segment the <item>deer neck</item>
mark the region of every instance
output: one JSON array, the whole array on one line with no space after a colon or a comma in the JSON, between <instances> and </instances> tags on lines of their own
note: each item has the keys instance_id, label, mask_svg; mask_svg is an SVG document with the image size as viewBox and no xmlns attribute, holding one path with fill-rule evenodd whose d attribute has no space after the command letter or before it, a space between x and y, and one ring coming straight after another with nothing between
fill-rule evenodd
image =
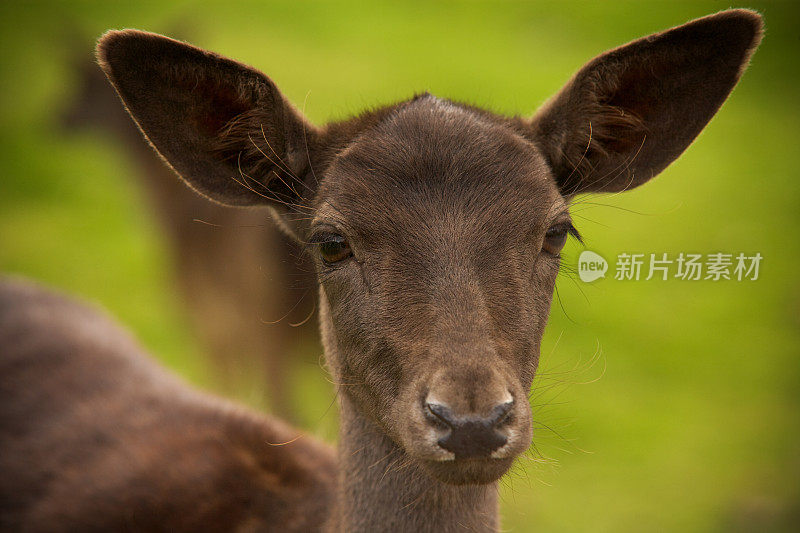
<instances>
[{"instance_id":1,"label":"deer neck","mask_svg":"<svg viewBox=\"0 0 800 533\"><path fill-rule=\"evenodd\" d=\"M431 478L415 463L409 461L407 454L370 420L363 416L343 393L340 398L341 421L339 451L339 480L338 503L332 524L332 531L363 532L374 531L497 531L498 525L497 484L462 486L447 485Z\"/></svg>"}]
</instances>

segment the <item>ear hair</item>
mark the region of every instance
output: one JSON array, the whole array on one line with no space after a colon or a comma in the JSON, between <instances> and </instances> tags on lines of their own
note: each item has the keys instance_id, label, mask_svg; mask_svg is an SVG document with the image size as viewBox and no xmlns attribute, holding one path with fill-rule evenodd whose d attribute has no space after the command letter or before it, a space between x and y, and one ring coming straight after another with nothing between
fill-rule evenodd
<instances>
[{"instance_id":1,"label":"ear hair","mask_svg":"<svg viewBox=\"0 0 800 533\"><path fill-rule=\"evenodd\" d=\"M626 190L640 185L658 174L684 151L718 110L740 78L762 36L762 19L756 12L741 9L722 12L692 21L684 25L640 39L600 55L579 70L566 86L537 112L530 122L530 131L548 159L562 193L568 195L586 191L612 192Z\"/></svg>"}]
</instances>

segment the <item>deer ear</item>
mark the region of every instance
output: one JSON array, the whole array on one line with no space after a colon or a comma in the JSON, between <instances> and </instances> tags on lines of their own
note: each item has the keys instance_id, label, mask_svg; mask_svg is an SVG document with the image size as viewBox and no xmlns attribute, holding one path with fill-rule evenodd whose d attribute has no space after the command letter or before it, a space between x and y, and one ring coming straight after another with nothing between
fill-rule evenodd
<instances>
[{"instance_id":1,"label":"deer ear","mask_svg":"<svg viewBox=\"0 0 800 533\"><path fill-rule=\"evenodd\" d=\"M602 192L622 191L641 185L663 170L687 148L717 111L735 86L762 36L762 20L759 14L748 10L729 10L695 20L681 26L643 38L598 56L577 72L567 85L535 114L530 123L535 140L548 158L561 191L566 195L587 191Z\"/></svg>"},{"instance_id":2,"label":"deer ear","mask_svg":"<svg viewBox=\"0 0 800 533\"><path fill-rule=\"evenodd\" d=\"M98 62L143 133L161 155L192 188L218 202L231 205L296 204L310 186L303 180L311 157L306 148L314 145L318 133L288 102L270 79L258 71L223 57L163 36L134 30L109 31L97 43Z\"/></svg>"}]
</instances>

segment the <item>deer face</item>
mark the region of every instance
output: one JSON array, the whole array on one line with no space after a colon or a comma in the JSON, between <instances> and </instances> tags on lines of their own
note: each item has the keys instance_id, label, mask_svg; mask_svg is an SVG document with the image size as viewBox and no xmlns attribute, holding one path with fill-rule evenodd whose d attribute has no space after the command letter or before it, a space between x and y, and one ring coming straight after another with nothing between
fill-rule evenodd
<instances>
[{"instance_id":1,"label":"deer face","mask_svg":"<svg viewBox=\"0 0 800 533\"><path fill-rule=\"evenodd\" d=\"M270 204L282 228L306 245L316 259L320 285L320 316L327 361L343 395L434 478L453 484L486 483L499 478L531 441L531 417L527 396L537 365L539 348L559 267L559 252L569 233L574 233L567 206L574 193L622 191L638 186L660 172L690 144L730 93L760 39L761 19L754 12L733 9L634 42L596 57L530 119L508 119L474 108L424 96L321 128L309 124L284 98L269 78L246 66L165 37L134 31L108 32L98 44L99 62L143 132L168 163L196 190L220 202L233 205Z\"/></svg>"},{"instance_id":2,"label":"deer face","mask_svg":"<svg viewBox=\"0 0 800 533\"><path fill-rule=\"evenodd\" d=\"M451 483L495 480L531 442L531 416L527 398L538 360L539 346L559 265L559 252L571 228L567 206L539 149L507 125L463 107L425 95L400 106L393 115L351 143L328 167L317 195L308 239L317 257L324 338L330 366L338 383L374 421L436 476Z\"/></svg>"}]
</instances>

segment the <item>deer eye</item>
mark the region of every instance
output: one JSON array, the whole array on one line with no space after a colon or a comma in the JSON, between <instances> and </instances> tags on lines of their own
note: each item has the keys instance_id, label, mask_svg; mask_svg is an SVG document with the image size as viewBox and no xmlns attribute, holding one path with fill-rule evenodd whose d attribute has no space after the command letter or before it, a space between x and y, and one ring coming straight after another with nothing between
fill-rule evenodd
<instances>
[{"instance_id":1,"label":"deer eye","mask_svg":"<svg viewBox=\"0 0 800 533\"><path fill-rule=\"evenodd\" d=\"M318 241L320 256L325 263L330 264L337 263L353 256L353 254L349 244L343 236L334 234L328 234Z\"/></svg>"},{"instance_id":2,"label":"deer eye","mask_svg":"<svg viewBox=\"0 0 800 533\"><path fill-rule=\"evenodd\" d=\"M572 225L567 223L565 224L559 224L549 228L545 234L542 250L552 255L558 255L565 245L568 236L573 230Z\"/></svg>"}]
</instances>

